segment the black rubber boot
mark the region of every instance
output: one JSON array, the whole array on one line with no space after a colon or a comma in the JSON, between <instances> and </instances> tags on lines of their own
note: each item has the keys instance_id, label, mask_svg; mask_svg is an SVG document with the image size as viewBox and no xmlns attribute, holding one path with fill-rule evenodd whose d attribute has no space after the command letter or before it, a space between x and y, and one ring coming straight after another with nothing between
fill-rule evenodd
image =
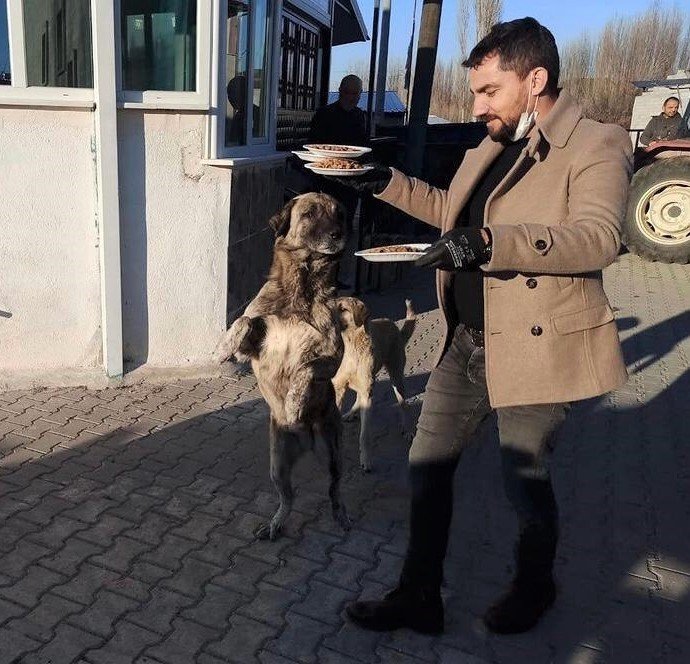
<instances>
[{"instance_id":1,"label":"black rubber boot","mask_svg":"<svg viewBox=\"0 0 690 664\"><path fill-rule=\"evenodd\" d=\"M554 602L556 595L556 589L552 573L557 537L555 529L527 528L521 534L516 550L517 571L508 591L495 602L486 612L483 618L485 625L490 631L501 634L513 634L528 631L537 623L543 614Z\"/></svg>"},{"instance_id":2,"label":"black rubber boot","mask_svg":"<svg viewBox=\"0 0 690 664\"><path fill-rule=\"evenodd\" d=\"M439 591L408 588L401 584L386 595L383 600L354 602L347 607L346 612L349 618L356 624L365 629L376 631L390 631L401 628L408 628L423 634L439 634L443 632L444 626L444 610L442 600Z\"/></svg>"}]
</instances>

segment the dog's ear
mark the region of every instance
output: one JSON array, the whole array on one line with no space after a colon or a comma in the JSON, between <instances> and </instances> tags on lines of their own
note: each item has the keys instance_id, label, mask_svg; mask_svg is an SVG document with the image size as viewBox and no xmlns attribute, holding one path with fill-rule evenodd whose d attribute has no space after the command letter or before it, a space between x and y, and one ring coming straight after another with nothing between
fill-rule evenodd
<instances>
[{"instance_id":1,"label":"dog's ear","mask_svg":"<svg viewBox=\"0 0 690 664\"><path fill-rule=\"evenodd\" d=\"M366 322L368 318L368 311L365 304L360 300L352 297L352 315L356 326L358 327L363 326Z\"/></svg>"},{"instance_id":2,"label":"dog's ear","mask_svg":"<svg viewBox=\"0 0 690 664\"><path fill-rule=\"evenodd\" d=\"M291 213L297 199L298 198L293 198L279 211L269 219L269 225L273 230L276 237L286 236L290 226Z\"/></svg>"}]
</instances>

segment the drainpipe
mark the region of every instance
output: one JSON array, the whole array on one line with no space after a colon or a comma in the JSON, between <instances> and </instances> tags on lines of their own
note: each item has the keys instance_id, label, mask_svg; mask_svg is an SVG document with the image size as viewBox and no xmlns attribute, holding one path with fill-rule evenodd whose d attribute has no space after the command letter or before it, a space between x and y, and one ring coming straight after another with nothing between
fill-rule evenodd
<instances>
[{"instance_id":1,"label":"drainpipe","mask_svg":"<svg viewBox=\"0 0 690 664\"><path fill-rule=\"evenodd\" d=\"M114 3L91 0L92 34L94 73L96 165L97 189L97 219L98 223L101 296L101 320L104 369L108 377L118 377L123 375L123 353L121 267L117 127L117 108L115 30Z\"/></svg>"}]
</instances>

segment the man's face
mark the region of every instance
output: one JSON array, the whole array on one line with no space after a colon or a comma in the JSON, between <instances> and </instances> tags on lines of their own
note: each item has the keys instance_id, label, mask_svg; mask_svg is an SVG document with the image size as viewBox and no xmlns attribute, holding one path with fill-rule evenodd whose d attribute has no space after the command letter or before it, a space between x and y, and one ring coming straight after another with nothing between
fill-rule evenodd
<instances>
[{"instance_id":1,"label":"man's face","mask_svg":"<svg viewBox=\"0 0 690 664\"><path fill-rule=\"evenodd\" d=\"M353 110L357 105L360 99L362 90L360 86L354 83L346 83L339 88L339 103L342 108L347 111Z\"/></svg>"},{"instance_id":2,"label":"man's face","mask_svg":"<svg viewBox=\"0 0 690 664\"><path fill-rule=\"evenodd\" d=\"M675 100L670 100L664 105L663 110L664 114L668 117L673 117L677 114L679 109L679 103Z\"/></svg>"},{"instance_id":3,"label":"man's face","mask_svg":"<svg viewBox=\"0 0 690 664\"><path fill-rule=\"evenodd\" d=\"M514 71L502 71L499 66L499 55L486 57L478 67L470 69L469 74L470 87L474 97L473 114L478 120L486 123L488 133L493 141L507 143L517 127L521 114L526 110L528 97L528 82L530 77L522 81ZM530 111L536 101L530 96Z\"/></svg>"}]
</instances>

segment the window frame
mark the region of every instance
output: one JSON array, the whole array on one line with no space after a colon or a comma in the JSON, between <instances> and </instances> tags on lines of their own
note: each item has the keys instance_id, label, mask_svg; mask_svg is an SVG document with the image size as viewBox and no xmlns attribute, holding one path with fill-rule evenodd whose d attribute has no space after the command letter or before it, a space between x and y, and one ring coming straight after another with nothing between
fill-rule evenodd
<instances>
[{"instance_id":1,"label":"window frame","mask_svg":"<svg viewBox=\"0 0 690 664\"><path fill-rule=\"evenodd\" d=\"M273 0L273 5L270 64L270 89L266 92L269 105L267 110L268 136L254 139L251 127L253 113L246 113L245 127L246 145L230 146L225 145L226 98L224 92L226 88L226 60L224 56L227 37L227 0L215 0L214 5L211 77L213 84L211 90L211 111L208 115L206 157L205 163L224 161L232 165L235 159L249 163L260 157L285 157L284 153L277 153L276 148L277 126L277 101L280 46L280 29L283 6L282 0ZM247 70L247 104L253 99L254 72L254 44L256 29L255 15L251 10L252 4L250 0L249 38L248 43L249 60Z\"/></svg>"},{"instance_id":2,"label":"window frame","mask_svg":"<svg viewBox=\"0 0 690 664\"><path fill-rule=\"evenodd\" d=\"M7 20L10 61L11 85L7 86L0 86L0 105L21 105L71 107L94 107L94 88L73 88L42 86L29 86L27 75L23 9L22 0L7 0ZM90 8L92 29L94 21L94 15L99 5L98 0L91 0Z\"/></svg>"},{"instance_id":3,"label":"window frame","mask_svg":"<svg viewBox=\"0 0 690 664\"><path fill-rule=\"evenodd\" d=\"M121 0L115 0L115 28L116 83L118 107L169 110L210 110L210 72L211 62L210 51L212 43L211 30L213 15L213 0L197 0L196 87L196 91L170 91L148 90L143 91L127 90L123 88L122 53L122 29Z\"/></svg>"}]
</instances>

